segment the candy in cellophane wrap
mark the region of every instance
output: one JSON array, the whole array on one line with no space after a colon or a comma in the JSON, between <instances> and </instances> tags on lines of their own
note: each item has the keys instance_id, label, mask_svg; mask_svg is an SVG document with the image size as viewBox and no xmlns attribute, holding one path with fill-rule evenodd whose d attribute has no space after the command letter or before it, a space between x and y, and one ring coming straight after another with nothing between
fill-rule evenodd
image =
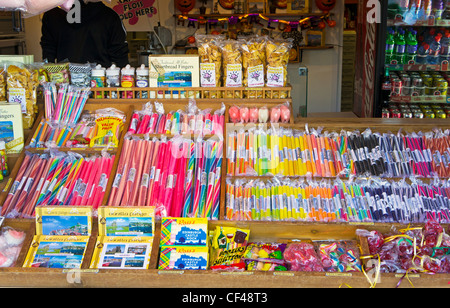
<instances>
[{"instance_id":1,"label":"candy in cellophane wrap","mask_svg":"<svg viewBox=\"0 0 450 308\"><path fill-rule=\"evenodd\" d=\"M247 246L242 259L243 259L246 265L246 270L276 271L286 271L287 269L285 262L283 258L283 253L286 247L286 243L261 243L249 243Z\"/></svg>"},{"instance_id":2,"label":"candy in cellophane wrap","mask_svg":"<svg viewBox=\"0 0 450 308\"><path fill-rule=\"evenodd\" d=\"M250 232L250 230L238 228L222 226L217 226L213 233L211 240L210 267L211 270L229 271L245 271L245 263L242 259L248 243Z\"/></svg>"},{"instance_id":3,"label":"candy in cellophane wrap","mask_svg":"<svg viewBox=\"0 0 450 308\"><path fill-rule=\"evenodd\" d=\"M23 128L28 129L32 127L37 113L37 89L39 85L38 75L38 71L31 66L18 63L8 63L6 71L7 97L8 103L19 103L21 106L23 118Z\"/></svg>"},{"instance_id":4,"label":"candy in cellophane wrap","mask_svg":"<svg viewBox=\"0 0 450 308\"><path fill-rule=\"evenodd\" d=\"M283 256L287 264L290 271L317 272L323 272L324 270L323 266L321 262L320 258L315 250L313 243L310 241L302 241L298 242L293 242L289 243L283 254Z\"/></svg>"},{"instance_id":5,"label":"candy in cellophane wrap","mask_svg":"<svg viewBox=\"0 0 450 308\"><path fill-rule=\"evenodd\" d=\"M379 260L378 266L380 273L404 273L411 272L415 273L419 272L432 273L449 273L450 267L449 257L450 251L450 237L439 223L434 220L430 220L421 228L409 228L397 231L391 235L382 235L377 232L357 229L357 235L367 239L370 253L367 257L377 261L371 263L370 267L366 266L366 270L374 269Z\"/></svg>"},{"instance_id":6,"label":"candy in cellophane wrap","mask_svg":"<svg viewBox=\"0 0 450 308\"><path fill-rule=\"evenodd\" d=\"M0 267L10 267L14 266L20 253L23 243L25 239L25 233L22 231L16 230L10 227L4 227L0 235Z\"/></svg>"},{"instance_id":7,"label":"candy in cellophane wrap","mask_svg":"<svg viewBox=\"0 0 450 308\"><path fill-rule=\"evenodd\" d=\"M201 87L220 87L222 79L222 53L220 47L220 42L224 40L226 36L220 35L210 35L196 34L195 36L200 62L200 81ZM204 95L204 98L220 98L220 91L203 91Z\"/></svg>"},{"instance_id":8,"label":"candy in cellophane wrap","mask_svg":"<svg viewBox=\"0 0 450 308\"><path fill-rule=\"evenodd\" d=\"M314 244L317 252L321 260L323 267L326 272L361 272L360 256L355 242L350 241L315 241Z\"/></svg>"},{"instance_id":9,"label":"candy in cellophane wrap","mask_svg":"<svg viewBox=\"0 0 450 308\"><path fill-rule=\"evenodd\" d=\"M283 87L287 86L288 81L287 80L288 76L287 69L288 64L290 55L290 51L293 45L291 39L283 40L285 39L268 39L266 45L266 87ZM271 91L266 91L266 98L287 98L289 92L285 91L274 91L272 94Z\"/></svg>"}]
</instances>

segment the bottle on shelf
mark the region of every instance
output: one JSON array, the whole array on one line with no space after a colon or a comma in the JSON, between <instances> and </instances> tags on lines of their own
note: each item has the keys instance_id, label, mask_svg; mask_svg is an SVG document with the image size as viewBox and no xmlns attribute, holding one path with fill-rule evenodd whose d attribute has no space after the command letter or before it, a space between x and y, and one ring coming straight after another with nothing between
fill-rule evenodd
<instances>
[{"instance_id":1,"label":"bottle on shelf","mask_svg":"<svg viewBox=\"0 0 450 308\"><path fill-rule=\"evenodd\" d=\"M405 36L405 32L403 29L399 29L396 36L395 37L395 57L394 57L398 64L404 64L405 62L405 53L406 45Z\"/></svg>"},{"instance_id":2,"label":"bottle on shelf","mask_svg":"<svg viewBox=\"0 0 450 308\"><path fill-rule=\"evenodd\" d=\"M387 108L389 105L390 97L392 89L392 85L390 75L389 69L387 68L386 67L384 78L383 77L382 90L381 96L382 102L382 108Z\"/></svg>"},{"instance_id":3,"label":"bottle on shelf","mask_svg":"<svg viewBox=\"0 0 450 308\"><path fill-rule=\"evenodd\" d=\"M430 47L428 57L428 64L435 65L439 64L439 58L440 60L439 53L440 55L441 46L440 42L441 38L440 36L436 35L433 42L430 45Z\"/></svg>"},{"instance_id":4,"label":"bottle on shelf","mask_svg":"<svg viewBox=\"0 0 450 308\"><path fill-rule=\"evenodd\" d=\"M393 29L389 29L387 36L386 45L386 64L390 64L391 62L394 58L395 40L394 38L395 34L395 32Z\"/></svg>"},{"instance_id":5,"label":"bottle on shelf","mask_svg":"<svg viewBox=\"0 0 450 308\"><path fill-rule=\"evenodd\" d=\"M416 64L427 64L429 50L430 46L425 42L424 41L418 49L417 55L416 58Z\"/></svg>"},{"instance_id":6,"label":"bottle on shelf","mask_svg":"<svg viewBox=\"0 0 450 308\"><path fill-rule=\"evenodd\" d=\"M416 61L417 52L418 48L417 33L418 32L412 29L408 32L406 39L406 50L405 63L409 63L411 61Z\"/></svg>"},{"instance_id":7,"label":"bottle on shelf","mask_svg":"<svg viewBox=\"0 0 450 308\"><path fill-rule=\"evenodd\" d=\"M444 61L449 61L450 57L450 31L446 31L446 32L442 38L441 41L440 62L441 63Z\"/></svg>"}]
</instances>

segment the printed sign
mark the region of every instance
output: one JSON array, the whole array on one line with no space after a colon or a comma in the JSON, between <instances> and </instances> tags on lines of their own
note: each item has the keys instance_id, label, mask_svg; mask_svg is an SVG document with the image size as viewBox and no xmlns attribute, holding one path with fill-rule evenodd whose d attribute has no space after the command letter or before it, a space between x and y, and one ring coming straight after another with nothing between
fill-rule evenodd
<instances>
[{"instance_id":1,"label":"printed sign","mask_svg":"<svg viewBox=\"0 0 450 308\"><path fill-rule=\"evenodd\" d=\"M142 16L142 19L146 19L151 17L157 13L157 9L153 5L155 2L155 0L119 0L111 2L112 7L116 13L120 16L121 20L126 24L126 22L130 25L136 25Z\"/></svg>"}]
</instances>

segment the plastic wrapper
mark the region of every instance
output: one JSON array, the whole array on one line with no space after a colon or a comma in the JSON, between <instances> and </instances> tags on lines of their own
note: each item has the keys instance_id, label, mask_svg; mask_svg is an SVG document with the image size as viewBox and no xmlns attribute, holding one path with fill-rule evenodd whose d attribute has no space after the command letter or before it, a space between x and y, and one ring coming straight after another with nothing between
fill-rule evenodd
<instances>
[{"instance_id":1,"label":"plastic wrapper","mask_svg":"<svg viewBox=\"0 0 450 308\"><path fill-rule=\"evenodd\" d=\"M69 63L69 68L71 83L72 85L80 87L90 87L91 81L91 74L92 68L90 64L88 62L87 64Z\"/></svg>"},{"instance_id":2,"label":"plastic wrapper","mask_svg":"<svg viewBox=\"0 0 450 308\"><path fill-rule=\"evenodd\" d=\"M287 269L285 262L283 258L283 253L285 249L286 245L285 243L259 243L249 243L247 246L243 256L243 259L246 265L246 270L276 271L286 271Z\"/></svg>"},{"instance_id":3,"label":"plastic wrapper","mask_svg":"<svg viewBox=\"0 0 450 308\"><path fill-rule=\"evenodd\" d=\"M58 86L63 83L70 83L70 78L69 63L48 63L44 65L44 67L47 72L48 77L50 82L54 83Z\"/></svg>"},{"instance_id":4,"label":"plastic wrapper","mask_svg":"<svg viewBox=\"0 0 450 308\"><path fill-rule=\"evenodd\" d=\"M320 241L314 242L315 248L318 253L322 263L323 267L326 272L361 272L361 265L359 259L359 252L356 243L352 242L338 241Z\"/></svg>"},{"instance_id":5,"label":"plastic wrapper","mask_svg":"<svg viewBox=\"0 0 450 308\"><path fill-rule=\"evenodd\" d=\"M246 41L242 40L241 44L243 64L243 87L264 87L265 81L266 56L265 52L266 36L260 37L256 36L250 38ZM247 98L262 98L263 92L259 90L252 90L248 89L247 94Z\"/></svg>"},{"instance_id":6,"label":"plastic wrapper","mask_svg":"<svg viewBox=\"0 0 450 308\"><path fill-rule=\"evenodd\" d=\"M7 97L6 86L6 70L2 67L0 67L0 101L6 101Z\"/></svg>"},{"instance_id":7,"label":"plastic wrapper","mask_svg":"<svg viewBox=\"0 0 450 308\"><path fill-rule=\"evenodd\" d=\"M10 267L14 266L19 255L25 238L25 232L14 229L10 227L3 227L0 236L0 267Z\"/></svg>"},{"instance_id":8,"label":"plastic wrapper","mask_svg":"<svg viewBox=\"0 0 450 308\"><path fill-rule=\"evenodd\" d=\"M283 254L283 256L289 267L288 267L290 271L317 272L323 272L324 270L323 266L318 255L315 250L313 244L309 242L291 242L287 247Z\"/></svg>"},{"instance_id":9,"label":"plastic wrapper","mask_svg":"<svg viewBox=\"0 0 450 308\"><path fill-rule=\"evenodd\" d=\"M285 87L287 84L287 79L288 75L287 71L287 67L289 60L290 49L292 48L292 40L282 40L268 39L266 45L266 86L271 87ZM287 91L275 91L272 96L272 98L287 98L288 94Z\"/></svg>"},{"instance_id":10,"label":"plastic wrapper","mask_svg":"<svg viewBox=\"0 0 450 308\"><path fill-rule=\"evenodd\" d=\"M213 233L211 242L210 265L211 263L210 269L214 270L237 271L241 271L245 270L245 263L242 259L246 249L249 240L250 230L238 228L222 226L217 226Z\"/></svg>"},{"instance_id":11,"label":"plastic wrapper","mask_svg":"<svg viewBox=\"0 0 450 308\"><path fill-rule=\"evenodd\" d=\"M224 36L216 35L207 35L195 34L200 63L200 74L201 76L200 81L202 87L220 87L222 83L222 53L220 47L220 42L224 40ZM220 92L216 91L204 91L204 98L220 98Z\"/></svg>"},{"instance_id":12,"label":"plastic wrapper","mask_svg":"<svg viewBox=\"0 0 450 308\"><path fill-rule=\"evenodd\" d=\"M221 44L222 57L223 63L223 86L229 88L238 87L242 87L242 56L240 46L240 42L235 40L224 40ZM241 98L239 92L228 89L225 93L225 98Z\"/></svg>"},{"instance_id":13,"label":"plastic wrapper","mask_svg":"<svg viewBox=\"0 0 450 308\"><path fill-rule=\"evenodd\" d=\"M37 108L37 87L39 86L38 75L38 71L29 67L10 64L7 68L7 74L6 78L7 84L8 102L21 103L23 118L23 123L24 129L28 129L32 127L36 116Z\"/></svg>"}]
</instances>

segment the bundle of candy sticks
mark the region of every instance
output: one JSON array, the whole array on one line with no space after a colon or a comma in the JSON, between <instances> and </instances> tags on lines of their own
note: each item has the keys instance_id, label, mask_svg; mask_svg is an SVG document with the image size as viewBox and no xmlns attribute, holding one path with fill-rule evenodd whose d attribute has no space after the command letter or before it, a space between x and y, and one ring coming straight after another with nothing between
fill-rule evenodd
<instances>
[{"instance_id":1,"label":"bundle of candy sticks","mask_svg":"<svg viewBox=\"0 0 450 308\"><path fill-rule=\"evenodd\" d=\"M168 135L191 134L199 135L203 136L208 135L222 135L224 124L224 113L225 107L222 103L222 108L211 113L211 109L202 110L198 109L194 100L191 100L186 111L181 110L171 111L166 114L161 103L155 102L155 112L153 112L153 106L148 103L144 106L143 110L139 110L134 112L128 132L131 134L164 134Z\"/></svg>"},{"instance_id":2,"label":"bundle of candy sticks","mask_svg":"<svg viewBox=\"0 0 450 308\"><path fill-rule=\"evenodd\" d=\"M222 154L223 140L206 140L198 139L194 141L180 136L171 139L161 138L148 138L129 137L125 138L110 196L108 202L108 206L155 206L159 216L183 217L204 217L218 220L219 214Z\"/></svg>"},{"instance_id":3,"label":"bundle of candy sticks","mask_svg":"<svg viewBox=\"0 0 450 308\"><path fill-rule=\"evenodd\" d=\"M35 216L35 206L42 205L87 205L96 208L101 205L114 159L114 155L105 154L88 157L73 153L54 152L49 154L32 154L27 152L15 179L1 209L1 215L13 218L29 218Z\"/></svg>"},{"instance_id":4,"label":"bundle of candy sticks","mask_svg":"<svg viewBox=\"0 0 450 308\"><path fill-rule=\"evenodd\" d=\"M437 130L423 133L381 133L373 132L369 129L361 133L356 131L324 132L317 130L298 130L287 128L278 128L272 127L268 129L257 126L249 129L239 128L235 130L229 130L226 137L227 169L227 176L246 175L310 176L317 177L340 177L352 175L365 176L397 177L414 176L429 178L435 176L450 177L450 134L448 130L444 131Z\"/></svg>"},{"instance_id":5,"label":"bundle of candy sticks","mask_svg":"<svg viewBox=\"0 0 450 308\"><path fill-rule=\"evenodd\" d=\"M424 223L430 218L442 223L450 223L450 182L436 179L430 183L424 183L417 179L408 184L406 180L361 179L337 180L326 179L319 181L275 177L268 181L239 179L233 180L227 178L226 189L225 219L230 220L240 220L257 221L261 220L286 221L335 222L365 222L406 223Z\"/></svg>"}]
</instances>

